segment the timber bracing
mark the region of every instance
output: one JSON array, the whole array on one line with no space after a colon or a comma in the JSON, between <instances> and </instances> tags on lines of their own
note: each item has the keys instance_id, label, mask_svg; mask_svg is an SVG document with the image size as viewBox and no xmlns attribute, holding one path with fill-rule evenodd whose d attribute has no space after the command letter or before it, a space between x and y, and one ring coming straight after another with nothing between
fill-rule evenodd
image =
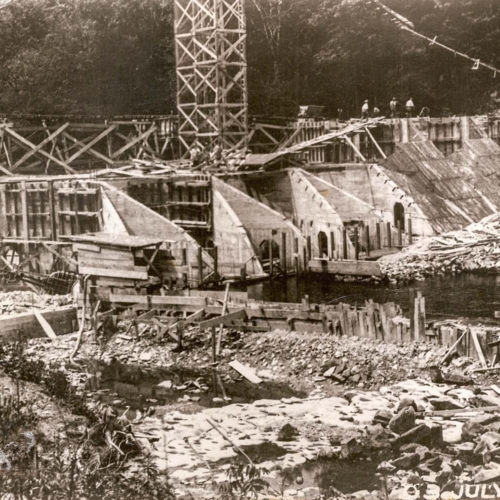
<instances>
[{"instance_id":1,"label":"timber bracing","mask_svg":"<svg viewBox=\"0 0 500 500\"><path fill-rule=\"evenodd\" d=\"M218 139L222 140L222 148L229 149L245 146L248 132L247 100L246 25L243 0L175 0L175 11L176 68L177 72L177 103L179 115L179 137L181 145L187 150L197 141L208 146Z\"/></svg>"},{"instance_id":2,"label":"timber bracing","mask_svg":"<svg viewBox=\"0 0 500 500\"><path fill-rule=\"evenodd\" d=\"M47 173L75 173L79 170L94 170L105 167L114 167L125 161L136 158L143 159L163 160L174 156L174 142L176 138L176 128L175 117L138 120L108 121L104 123L75 123L67 121L47 125L45 121L36 124L20 125L10 122L0 123L0 172L7 175L21 174L25 171Z\"/></svg>"}]
</instances>

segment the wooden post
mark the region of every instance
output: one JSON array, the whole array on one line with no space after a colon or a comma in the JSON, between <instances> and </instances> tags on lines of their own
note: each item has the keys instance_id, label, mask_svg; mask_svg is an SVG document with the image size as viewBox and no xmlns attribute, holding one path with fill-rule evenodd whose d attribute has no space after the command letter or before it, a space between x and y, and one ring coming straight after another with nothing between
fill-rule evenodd
<instances>
[{"instance_id":1,"label":"wooden post","mask_svg":"<svg viewBox=\"0 0 500 500\"><path fill-rule=\"evenodd\" d=\"M387 228L387 246L388 248L392 248L392 243L391 230L391 226L389 222L388 221L386 226Z\"/></svg>"},{"instance_id":2,"label":"wooden post","mask_svg":"<svg viewBox=\"0 0 500 500\"><path fill-rule=\"evenodd\" d=\"M308 261L312 259L312 248L311 235L307 236L307 257Z\"/></svg>"},{"instance_id":3,"label":"wooden post","mask_svg":"<svg viewBox=\"0 0 500 500\"><path fill-rule=\"evenodd\" d=\"M25 258L27 258L30 250L28 241L30 240L29 225L29 218L27 196L27 190L26 181L21 181L21 201L22 221L23 227L22 231L22 235L24 240L24 246Z\"/></svg>"},{"instance_id":4,"label":"wooden post","mask_svg":"<svg viewBox=\"0 0 500 500\"><path fill-rule=\"evenodd\" d=\"M354 229L354 237L355 255L355 259L356 261L359 260L359 241L358 228L357 225Z\"/></svg>"},{"instance_id":5,"label":"wooden post","mask_svg":"<svg viewBox=\"0 0 500 500\"><path fill-rule=\"evenodd\" d=\"M310 302L309 295L305 295L303 299L302 300L302 307L303 311L309 311L310 309Z\"/></svg>"},{"instance_id":6,"label":"wooden post","mask_svg":"<svg viewBox=\"0 0 500 500\"><path fill-rule=\"evenodd\" d=\"M272 237L269 241L269 273L271 277L273 276L274 272L274 260L273 243L274 241Z\"/></svg>"},{"instance_id":7,"label":"wooden post","mask_svg":"<svg viewBox=\"0 0 500 500\"><path fill-rule=\"evenodd\" d=\"M382 247L381 239L381 235L380 222L377 222L376 225L376 246L377 250L380 250Z\"/></svg>"},{"instance_id":8,"label":"wooden post","mask_svg":"<svg viewBox=\"0 0 500 500\"><path fill-rule=\"evenodd\" d=\"M298 238L294 238L294 261L295 271L297 275L300 273L299 254L299 243Z\"/></svg>"},{"instance_id":9,"label":"wooden post","mask_svg":"<svg viewBox=\"0 0 500 500\"><path fill-rule=\"evenodd\" d=\"M342 233L343 254L343 260L347 260L348 256L347 239L347 231L345 227L344 226Z\"/></svg>"},{"instance_id":10,"label":"wooden post","mask_svg":"<svg viewBox=\"0 0 500 500\"><path fill-rule=\"evenodd\" d=\"M183 329L180 325L180 321L177 325L176 329L176 333L178 338L178 350L180 353L183 349L182 337L183 335Z\"/></svg>"},{"instance_id":11,"label":"wooden post","mask_svg":"<svg viewBox=\"0 0 500 500\"><path fill-rule=\"evenodd\" d=\"M411 245L412 245L413 241L412 228L412 219L410 218L408 218L408 244Z\"/></svg>"},{"instance_id":12,"label":"wooden post","mask_svg":"<svg viewBox=\"0 0 500 500\"><path fill-rule=\"evenodd\" d=\"M333 231L331 232L330 233L330 260L334 260L335 258L335 236Z\"/></svg>"},{"instance_id":13,"label":"wooden post","mask_svg":"<svg viewBox=\"0 0 500 500\"><path fill-rule=\"evenodd\" d=\"M306 246L303 246L303 271L306 272L308 271L309 267L309 265L307 255L307 251Z\"/></svg>"},{"instance_id":14,"label":"wooden post","mask_svg":"<svg viewBox=\"0 0 500 500\"><path fill-rule=\"evenodd\" d=\"M401 221L399 218L397 222L398 240L398 246L401 250L402 246L402 232Z\"/></svg>"},{"instance_id":15,"label":"wooden post","mask_svg":"<svg viewBox=\"0 0 500 500\"><path fill-rule=\"evenodd\" d=\"M187 267L188 263L187 248L183 247L181 250L182 258L182 266ZM183 275L184 286L187 288L189 287L188 274L187 272L184 272Z\"/></svg>"},{"instance_id":16,"label":"wooden post","mask_svg":"<svg viewBox=\"0 0 500 500\"><path fill-rule=\"evenodd\" d=\"M212 362L215 363L217 362L216 345L216 327L212 325L211 329L212 357Z\"/></svg>"},{"instance_id":17,"label":"wooden post","mask_svg":"<svg viewBox=\"0 0 500 500\"><path fill-rule=\"evenodd\" d=\"M214 269L214 278L217 280L219 276L218 269L218 247L216 246L214 246L213 251Z\"/></svg>"},{"instance_id":18,"label":"wooden post","mask_svg":"<svg viewBox=\"0 0 500 500\"><path fill-rule=\"evenodd\" d=\"M366 256L370 256L370 235L369 226L366 226L365 229L366 250Z\"/></svg>"},{"instance_id":19,"label":"wooden post","mask_svg":"<svg viewBox=\"0 0 500 500\"><path fill-rule=\"evenodd\" d=\"M198 275L199 285L197 286L201 287L203 282L203 255L202 253L203 251L201 247L198 247Z\"/></svg>"},{"instance_id":20,"label":"wooden post","mask_svg":"<svg viewBox=\"0 0 500 500\"><path fill-rule=\"evenodd\" d=\"M281 237L281 268L284 276L286 277L287 275L287 236L285 232L282 232Z\"/></svg>"},{"instance_id":21,"label":"wooden post","mask_svg":"<svg viewBox=\"0 0 500 500\"><path fill-rule=\"evenodd\" d=\"M240 279L242 283L245 283L247 278L246 267L246 265L243 265L240 269Z\"/></svg>"},{"instance_id":22,"label":"wooden post","mask_svg":"<svg viewBox=\"0 0 500 500\"><path fill-rule=\"evenodd\" d=\"M224 297L223 302L222 312L222 316L226 314L227 312L227 308L229 297L230 286L230 282L227 282L226 285ZM219 334L217 339L216 354L220 356L222 338L223 332L223 324L221 324L219 328Z\"/></svg>"}]
</instances>

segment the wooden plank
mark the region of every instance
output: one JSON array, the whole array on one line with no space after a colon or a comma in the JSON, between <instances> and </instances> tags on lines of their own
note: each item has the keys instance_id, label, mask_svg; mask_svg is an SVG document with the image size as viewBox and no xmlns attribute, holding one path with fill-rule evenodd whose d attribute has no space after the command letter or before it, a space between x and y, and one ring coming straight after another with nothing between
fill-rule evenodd
<instances>
[{"instance_id":1,"label":"wooden plank","mask_svg":"<svg viewBox=\"0 0 500 500\"><path fill-rule=\"evenodd\" d=\"M322 273L342 275L367 276L374 276L381 277L382 275L379 263L375 261L351 261L345 260L341 261L311 260L309 260L309 271Z\"/></svg>"},{"instance_id":2,"label":"wooden plank","mask_svg":"<svg viewBox=\"0 0 500 500\"><path fill-rule=\"evenodd\" d=\"M136 304L147 304L149 303L153 306L158 306L183 305L200 308L206 306L206 298L200 297L154 296L121 295L115 294L110 294L110 299L112 302L116 302ZM222 310L221 306L218 310Z\"/></svg>"},{"instance_id":3,"label":"wooden plank","mask_svg":"<svg viewBox=\"0 0 500 500\"><path fill-rule=\"evenodd\" d=\"M487 368L487 363L477 336L477 332L475 330L471 329L470 331L470 335L472 339L477 353L480 361L483 367L483 368Z\"/></svg>"},{"instance_id":4,"label":"wooden plank","mask_svg":"<svg viewBox=\"0 0 500 500\"><path fill-rule=\"evenodd\" d=\"M145 267L137 267L133 270L107 269L92 267L79 266L79 274L97 276L112 277L133 279L144 280L148 280L148 274Z\"/></svg>"},{"instance_id":5,"label":"wooden plank","mask_svg":"<svg viewBox=\"0 0 500 500\"><path fill-rule=\"evenodd\" d=\"M35 310L34 309L34 314L44 331L47 336L52 339L56 339L57 337L49 323L48 323L39 311Z\"/></svg>"},{"instance_id":6,"label":"wooden plank","mask_svg":"<svg viewBox=\"0 0 500 500\"><path fill-rule=\"evenodd\" d=\"M234 360L229 363L229 366L239 373L249 381L255 384L260 384L262 381L250 368L242 364L238 360Z\"/></svg>"},{"instance_id":7,"label":"wooden plank","mask_svg":"<svg viewBox=\"0 0 500 500\"><path fill-rule=\"evenodd\" d=\"M210 328L213 326L217 326L222 324L225 325L231 325L231 321L242 319L246 319L246 309L240 309L235 312L204 321L199 323L200 329L204 330Z\"/></svg>"},{"instance_id":8,"label":"wooden plank","mask_svg":"<svg viewBox=\"0 0 500 500\"><path fill-rule=\"evenodd\" d=\"M196 321L204 317L205 313L205 308L202 308L189 316L186 318L173 324L168 327L169 331L173 331L177 329L178 328L183 328L189 324L191 324Z\"/></svg>"},{"instance_id":9,"label":"wooden plank","mask_svg":"<svg viewBox=\"0 0 500 500\"><path fill-rule=\"evenodd\" d=\"M100 253L102 248L96 245L88 244L74 244L74 249L75 249L79 252L89 252Z\"/></svg>"}]
</instances>

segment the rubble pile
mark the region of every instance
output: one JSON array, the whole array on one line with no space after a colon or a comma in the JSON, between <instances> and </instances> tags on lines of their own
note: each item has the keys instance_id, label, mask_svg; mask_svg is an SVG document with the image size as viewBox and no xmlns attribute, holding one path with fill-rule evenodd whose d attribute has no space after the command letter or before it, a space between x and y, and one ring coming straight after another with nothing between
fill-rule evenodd
<instances>
[{"instance_id":1,"label":"rubble pile","mask_svg":"<svg viewBox=\"0 0 500 500\"><path fill-rule=\"evenodd\" d=\"M429 276L468 271L475 272L500 272L500 214L494 214L462 230L449 232L442 235L429 238L415 244L396 254L384 257L379 261L383 275L387 277L391 282L410 282L414 280L422 280Z\"/></svg>"},{"instance_id":2,"label":"rubble pile","mask_svg":"<svg viewBox=\"0 0 500 500\"><path fill-rule=\"evenodd\" d=\"M42 309L54 308L67 305L71 305L73 302L73 297L70 295L59 295L39 294L29 291L13 291L9 292L4 292L0 293L0 315L5 314L15 314L33 311L33 308Z\"/></svg>"}]
</instances>

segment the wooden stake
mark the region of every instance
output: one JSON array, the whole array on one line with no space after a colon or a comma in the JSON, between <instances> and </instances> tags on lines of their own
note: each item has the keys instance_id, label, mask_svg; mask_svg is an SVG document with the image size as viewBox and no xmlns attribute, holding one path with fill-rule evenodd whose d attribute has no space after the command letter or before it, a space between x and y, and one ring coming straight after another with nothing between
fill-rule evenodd
<instances>
[{"instance_id":1,"label":"wooden stake","mask_svg":"<svg viewBox=\"0 0 500 500\"><path fill-rule=\"evenodd\" d=\"M380 250L382 247L381 241L381 237L380 222L377 222L376 225L376 245L378 250Z\"/></svg>"},{"instance_id":2,"label":"wooden stake","mask_svg":"<svg viewBox=\"0 0 500 500\"><path fill-rule=\"evenodd\" d=\"M355 259L356 261L359 260L359 243L358 228L357 225L354 229L354 239L355 255Z\"/></svg>"},{"instance_id":3,"label":"wooden stake","mask_svg":"<svg viewBox=\"0 0 500 500\"><path fill-rule=\"evenodd\" d=\"M472 339L477 353L480 361L482 365L485 370L487 367L487 363L485 358L480 344L477 336L477 332L476 331L471 329L470 331L470 335Z\"/></svg>"},{"instance_id":4,"label":"wooden stake","mask_svg":"<svg viewBox=\"0 0 500 500\"><path fill-rule=\"evenodd\" d=\"M348 256L347 239L347 231L345 227L344 227L342 231L342 235L343 251L343 259L346 260L347 260Z\"/></svg>"},{"instance_id":5,"label":"wooden stake","mask_svg":"<svg viewBox=\"0 0 500 500\"><path fill-rule=\"evenodd\" d=\"M388 248L392 248L392 243L391 230L391 226L389 222L388 221L386 225L387 229L387 246Z\"/></svg>"},{"instance_id":6,"label":"wooden stake","mask_svg":"<svg viewBox=\"0 0 500 500\"><path fill-rule=\"evenodd\" d=\"M370 256L370 233L369 226L366 226L365 228L365 232L366 250L366 256Z\"/></svg>"},{"instance_id":7,"label":"wooden stake","mask_svg":"<svg viewBox=\"0 0 500 500\"><path fill-rule=\"evenodd\" d=\"M410 217L408 220L408 241L409 245L412 245L413 243L412 224L412 220Z\"/></svg>"},{"instance_id":8,"label":"wooden stake","mask_svg":"<svg viewBox=\"0 0 500 500\"><path fill-rule=\"evenodd\" d=\"M225 293L223 301L222 314L220 315L224 316L227 312L227 307L229 296L230 286L230 282L226 283ZM223 332L223 324L221 324L219 328L219 332L217 342L216 355L218 356L220 355L222 338Z\"/></svg>"}]
</instances>

